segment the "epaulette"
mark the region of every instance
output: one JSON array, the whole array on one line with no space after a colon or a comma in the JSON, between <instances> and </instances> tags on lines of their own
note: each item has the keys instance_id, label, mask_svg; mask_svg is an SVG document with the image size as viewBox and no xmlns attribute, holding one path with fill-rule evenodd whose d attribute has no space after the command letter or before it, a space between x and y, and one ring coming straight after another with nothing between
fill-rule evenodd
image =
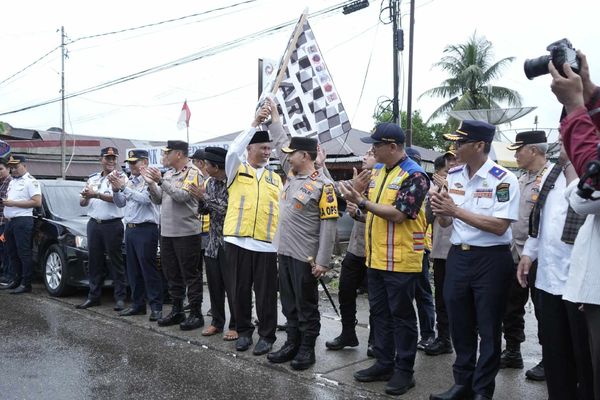
<instances>
[{"instance_id":1,"label":"epaulette","mask_svg":"<svg viewBox=\"0 0 600 400\"><path fill-rule=\"evenodd\" d=\"M101 173L99 172L95 172L97 173L94 173L88 176L88 178L94 177L95 176Z\"/></svg>"},{"instance_id":2,"label":"epaulette","mask_svg":"<svg viewBox=\"0 0 600 400\"><path fill-rule=\"evenodd\" d=\"M455 173L463 170L464 166L465 165L460 165L455 167L454 167L449 170L448 173L449 174Z\"/></svg>"},{"instance_id":3,"label":"epaulette","mask_svg":"<svg viewBox=\"0 0 600 400\"><path fill-rule=\"evenodd\" d=\"M507 173L507 171L497 166L493 166L489 171L489 173L498 179L502 179Z\"/></svg>"},{"instance_id":4,"label":"epaulette","mask_svg":"<svg viewBox=\"0 0 600 400\"><path fill-rule=\"evenodd\" d=\"M316 180L317 176L319 175L319 171L317 170L316 170L310 175L310 179L312 180Z\"/></svg>"}]
</instances>

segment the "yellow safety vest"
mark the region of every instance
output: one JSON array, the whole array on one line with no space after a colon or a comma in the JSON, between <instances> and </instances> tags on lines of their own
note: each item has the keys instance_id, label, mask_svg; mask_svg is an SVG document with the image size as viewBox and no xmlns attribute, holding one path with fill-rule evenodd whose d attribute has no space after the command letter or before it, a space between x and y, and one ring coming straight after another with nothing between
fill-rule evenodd
<instances>
[{"instance_id":1,"label":"yellow safety vest","mask_svg":"<svg viewBox=\"0 0 600 400\"><path fill-rule=\"evenodd\" d=\"M201 214L200 213L199 218L201 225L201 233L207 233L209 232L210 224L210 218L209 214ZM210 177L209 177L204 180L204 188L206 189L208 181L209 181Z\"/></svg>"},{"instance_id":2,"label":"yellow safety vest","mask_svg":"<svg viewBox=\"0 0 600 400\"><path fill-rule=\"evenodd\" d=\"M376 216L370 212L366 213L365 246L366 263L369 268L398 272L421 272L423 254L425 246L425 239L426 221L424 207L422 207L416 220L408 219L401 223L395 223ZM378 204L394 205L397 197L397 193L403 182L410 174L398 165L387 173L385 168L373 170L369 191L369 201ZM407 167L413 167L410 162ZM404 161L401 165L405 165Z\"/></svg>"},{"instance_id":3,"label":"yellow safety vest","mask_svg":"<svg viewBox=\"0 0 600 400\"><path fill-rule=\"evenodd\" d=\"M271 242L274 238L278 222L279 204L279 197L282 186L281 178L271 170L265 169L260 179L256 180L256 170L247 163L242 163L239 168L235 178L228 190L229 195L228 206L224 224L224 236L249 237L260 241Z\"/></svg>"}]
</instances>

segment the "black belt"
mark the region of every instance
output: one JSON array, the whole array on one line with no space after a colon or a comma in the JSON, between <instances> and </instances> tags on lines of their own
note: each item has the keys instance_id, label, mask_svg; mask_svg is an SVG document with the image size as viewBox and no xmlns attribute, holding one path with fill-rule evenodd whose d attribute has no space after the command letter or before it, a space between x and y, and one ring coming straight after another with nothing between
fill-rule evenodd
<instances>
[{"instance_id":1,"label":"black belt","mask_svg":"<svg viewBox=\"0 0 600 400\"><path fill-rule=\"evenodd\" d=\"M126 226L128 228L144 227L149 226L157 226L157 224L152 222L144 222L142 223L127 223Z\"/></svg>"},{"instance_id":2,"label":"black belt","mask_svg":"<svg viewBox=\"0 0 600 400\"><path fill-rule=\"evenodd\" d=\"M104 224L116 222L121 222L121 218L116 218L104 220L98 219L92 217L91 220L95 221L98 224Z\"/></svg>"},{"instance_id":3,"label":"black belt","mask_svg":"<svg viewBox=\"0 0 600 400\"><path fill-rule=\"evenodd\" d=\"M459 250L466 251L482 251L489 250L487 251L493 250L491 251L498 250L508 250L510 249L509 245L505 245L485 246L487 247L479 246L474 246L466 244L462 244L458 245L453 245L454 248Z\"/></svg>"},{"instance_id":4,"label":"black belt","mask_svg":"<svg viewBox=\"0 0 600 400\"><path fill-rule=\"evenodd\" d=\"M5 217L7 221L16 220L16 219L29 218L33 218L33 216L19 216L10 218Z\"/></svg>"}]
</instances>

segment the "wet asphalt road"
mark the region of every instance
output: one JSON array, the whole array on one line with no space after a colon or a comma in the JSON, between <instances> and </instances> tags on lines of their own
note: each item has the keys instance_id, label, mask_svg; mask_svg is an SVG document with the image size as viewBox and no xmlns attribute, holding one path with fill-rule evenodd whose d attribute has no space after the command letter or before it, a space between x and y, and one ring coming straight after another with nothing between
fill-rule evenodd
<instances>
[{"instance_id":1,"label":"wet asphalt road","mask_svg":"<svg viewBox=\"0 0 600 400\"><path fill-rule=\"evenodd\" d=\"M358 392L296 379L292 375L236 358L218 351L199 346L111 318L78 310L55 300L34 295L14 296L2 293L0 299L3 316L0 322L0 398L5 399L260 399L272 398L335 399L362 397Z\"/></svg>"}]
</instances>

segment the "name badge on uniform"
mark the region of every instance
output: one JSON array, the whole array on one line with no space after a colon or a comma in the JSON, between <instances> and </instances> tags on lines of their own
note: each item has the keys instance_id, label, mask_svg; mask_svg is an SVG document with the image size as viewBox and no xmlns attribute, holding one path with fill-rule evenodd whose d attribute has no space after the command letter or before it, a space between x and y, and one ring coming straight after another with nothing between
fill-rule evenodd
<instances>
[{"instance_id":1,"label":"name badge on uniform","mask_svg":"<svg viewBox=\"0 0 600 400\"><path fill-rule=\"evenodd\" d=\"M465 194L465 190L451 188L447 191L451 194L455 194L457 195L464 196Z\"/></svg>"}]
</instances>

